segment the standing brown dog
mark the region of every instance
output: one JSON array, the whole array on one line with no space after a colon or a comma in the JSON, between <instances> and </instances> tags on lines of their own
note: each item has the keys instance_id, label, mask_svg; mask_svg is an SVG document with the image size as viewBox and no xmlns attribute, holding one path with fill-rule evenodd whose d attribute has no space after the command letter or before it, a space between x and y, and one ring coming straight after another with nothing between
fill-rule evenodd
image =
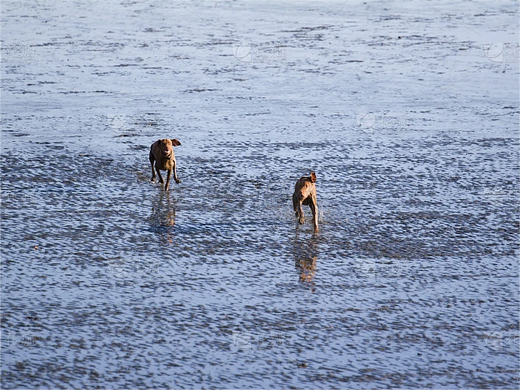
<instances>
[{"instance_id":1,"label":"standing brown dog","mask_svg":"<svg viewBox=\"0 0 520 390\"><path fill-rule=\"evenodd\" d=\"M304 216L301 204L310 206L313 216L314 232L318 233L318 215L317 196L315 183L316 181L316 174L312 171L310 177L302 177L296 182L295 189L293 196L293 206L296 216L299 217L299 223L304 224Z\"/></svg>"},{"instance_id":2,"label":"standing brown dog","mask_svg":"<svg viewBox=\"0 0 520 390\"><path fill-rule=\"evenodd\" d=\"M178 178L176 168L176 161L173 149L174 146L179 146L182 144L176 139L160 139L151 145L149 158L152 168L152 176L151 181L155 181L155 171L157 171L160 184L164 182L159 170L167 170L167 180L165 186L165 190L169 189L170 178L173 169L175 182L178 183L182 182Z\"/></svg>"}]
</instances>

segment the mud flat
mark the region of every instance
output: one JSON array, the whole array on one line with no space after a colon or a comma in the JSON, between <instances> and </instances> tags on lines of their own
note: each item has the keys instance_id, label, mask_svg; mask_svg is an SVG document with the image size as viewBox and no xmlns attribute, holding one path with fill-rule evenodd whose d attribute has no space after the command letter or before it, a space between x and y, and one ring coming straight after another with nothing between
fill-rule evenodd
<instances>
[{"instance_id":1,"label":"mud flat","mask_svg":"<svg viewBox=\"0 0 520 390\"><path fill-rule=\"evenodd\" d=\"M518 140L518 4L514 1L397 2L369 1L228 1L152 2L85 2L30 1L2 3L1 182L2 388L350 388L516 389L519 383ZM183 144L175 150L181 184L172 183L169 194L150 181L149 144L162 137L178 138ZM297 178L316 170L320 215L320 235L313 235L309 209L305 226L295 226L290 195Z\"/></svg>"}]
</instances>

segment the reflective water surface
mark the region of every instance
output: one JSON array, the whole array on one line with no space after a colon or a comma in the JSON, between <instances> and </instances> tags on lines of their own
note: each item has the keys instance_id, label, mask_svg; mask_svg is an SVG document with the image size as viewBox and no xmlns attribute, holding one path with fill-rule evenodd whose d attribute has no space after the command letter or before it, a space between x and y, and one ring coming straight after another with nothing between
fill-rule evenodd
<instances>
[{"instance_id":1,"label":"reflective water surface","mask_svg":"<svg viewBox=\"0 0 520 390\"><path fill-rule=\"evenodd\" d=\"M519 376L518 149L518 61L514 59L518 28L517 2L440 2L434 7L422 2L274 2L246 1L145 2L117 1L81 3L28 0L2 3L2 242L2 371L1 388L517 388ZM150 181L149 145L161 137L178 138L183 144L175 148L181 184L171 183L169 193ZM306 223L298 227L290 204L295 180L316 171L321 233L313 235L309 207L305 208Z\"/></svg>"}]
</instances>

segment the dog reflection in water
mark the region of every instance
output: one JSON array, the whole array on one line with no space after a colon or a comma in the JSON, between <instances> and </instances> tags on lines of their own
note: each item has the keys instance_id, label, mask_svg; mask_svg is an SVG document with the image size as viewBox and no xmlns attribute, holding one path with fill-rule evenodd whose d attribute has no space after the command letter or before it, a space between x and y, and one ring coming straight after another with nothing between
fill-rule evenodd
<instances>
[{"instance_id":1,"label":"dog reflection in water","mask_svg":"<svg viewBox=\"0 0 520 390\"><path fill-rule=\"evenodd\" d=\"M170 198L169 192L160 191L158 195L152 202L152 212L149 218L149 222L153 230L154 231L164 238L167 243L171 244L174 242L171 228L175 226L176 220L175 200Z\"/></svg>"},{"instance_id":2,"label":"dog reflection in water","mask_svg":"<svg viewBox=\"0 0 520 390\"><path fill-rule=\"evenodd\" d=\"M315 237L309 240L300 240L298 232L293 241L293 256L296 268L299 274L299 281L310 286L314 286L314 279L316 275L318 255L318 241Z\"/></svg>"},{"instance_id":3,"label":"dog reflection in water","mask_svg":"<svg viewBox=\"0 0 520 390\"><path fill-rule=\"evenodd\" d=\"M175 224L175 219L176 213L175 215L175 210L171 210L167 212L163 219L163 224L167 226L174 226Z\"/></svg>"},{"instance_id":4,"label":"dog reflection in water","mask_svg":"<svg viewBox=\"0 0 520 390\"><path fill-rule=\"evenodd\" d=\"M165 193L160 193L160 196L152 204L152 213L150 217L150 221L152 225L158 228L165 227L170 227L175 225L176 214L175 207L175 202L170 201L169 193L166 193L166 196L162 195Z\"/></svg>"},{"instance_id":5,"label":"dog reflection in water","mask_svg":"<svg viewBox=\"0 0 520 390\"><path fill-rule=\"evenodd\" d=\"M309 283L313 282L316 272L317 256L315 256L311 259L302 259L296 261L296 267L299 268L300 275L299 277L299 281Z\"/></svg>"}]
</instances>

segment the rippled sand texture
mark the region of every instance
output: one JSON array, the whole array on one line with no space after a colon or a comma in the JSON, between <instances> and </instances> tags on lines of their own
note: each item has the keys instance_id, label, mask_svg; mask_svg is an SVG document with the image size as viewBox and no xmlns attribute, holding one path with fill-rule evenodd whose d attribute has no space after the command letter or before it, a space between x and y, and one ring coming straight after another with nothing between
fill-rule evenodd
<instances>
[{"instance_id":1,"label":"rippled sand texture","mask_svg":"<svg viewBox=\"0 0 520 390\"><path fill-rule=\"evenodd\" d=\"M2 3L2 185L1 263L2 313L1 388L299 388L470 388L515 389L519 386L518 139L518 3L514 1L365 1L249 1L137 2L127 1L61 2L28 0ZM149 145L160 137L178 138L183 144L175 149L181 185L173 183L168 194L150 180ZM290 203L295 180L316 170L321 234L313 236L309 207L305 224L297 227Z\"/></svg>"}]
</instances>

